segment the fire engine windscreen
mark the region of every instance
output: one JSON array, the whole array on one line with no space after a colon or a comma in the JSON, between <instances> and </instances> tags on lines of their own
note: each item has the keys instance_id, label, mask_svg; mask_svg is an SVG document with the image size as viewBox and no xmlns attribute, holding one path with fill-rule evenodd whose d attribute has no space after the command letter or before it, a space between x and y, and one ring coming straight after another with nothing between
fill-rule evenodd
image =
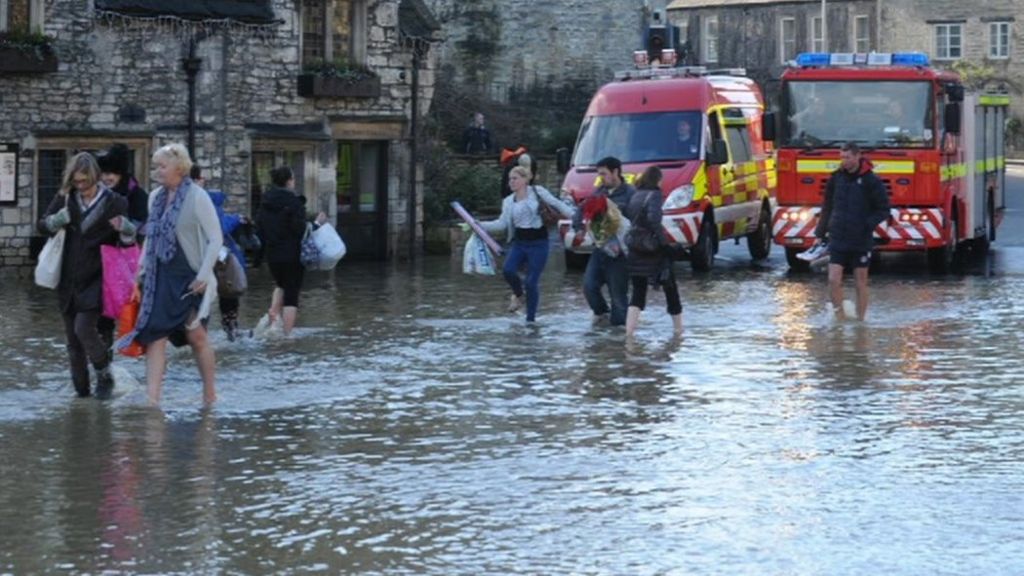
<instances>
[{"instance_id":1,"label":"fire engine windscreen","mask_svg":"<svg viewBox=\"0 0 1024 576\"><path fill-rule=\"evenodd\" d=\"M934 142L934 103L929 82L892 81L790 81L785 88L783 147L834 147L846 141L854 141L866 147L885 148L932 147Z\"/></svg>"},{"instance_id":2,"label":"fire engine windscreen","mask_svg":"<svg viewBox=\"0 0 1024 576\"><path fill-rule=\"evenodd\" d=\"M592 116L585 119L581 127L573 160L574 166L593 166L603 157L614 156L624 163L642 163L699 159L701 152L702 114L695 111L673 111L601 116Z\"/></svg>"}]
</instances>

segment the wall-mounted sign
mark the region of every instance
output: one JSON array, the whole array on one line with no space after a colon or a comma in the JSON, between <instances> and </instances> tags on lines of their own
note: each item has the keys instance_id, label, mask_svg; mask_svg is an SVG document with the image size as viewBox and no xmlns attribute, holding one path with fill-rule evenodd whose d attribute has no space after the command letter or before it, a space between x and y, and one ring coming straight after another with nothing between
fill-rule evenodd
<instances>
[{"instance_id":1,"label":"wall-mounted sign","mask_svg":"<svg viewBox=\"0 0 1024 576\"><path fill-rule=\"evenodd\" d=\"M0 143L0 204L17 204L18 160L19 145L15 143Z\"/></svg>"}]
</instances>

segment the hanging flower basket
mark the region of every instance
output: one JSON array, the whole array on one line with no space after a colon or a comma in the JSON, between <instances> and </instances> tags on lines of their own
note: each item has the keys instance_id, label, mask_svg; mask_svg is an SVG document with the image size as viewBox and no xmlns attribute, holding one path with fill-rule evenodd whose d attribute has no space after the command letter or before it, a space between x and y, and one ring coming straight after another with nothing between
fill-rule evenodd
<instances>
[{"instance_id":1,"label":"hanging flower basket","mask_svg":"<svg viewBox=\"0 0 1024 576\"><path fill-rule=\"evenodd\" d=\"M309 98L376 98L380 96L381 90L380 77L364 67L351 66L344 63L327 63L307 66L302 74L298 75L298 95Z\"/></svg>"},{"instance_id":2,"label":"hanging flower basket","mask_svg":"<svg viewBox=\"0 0 1024 576\"><path fill-rule=\"evenodd\" d=\"M58 71L58 61L50 43L51 38L41 35L0 34L0 74L45 73Z\"/></svg>"}]
</instances>

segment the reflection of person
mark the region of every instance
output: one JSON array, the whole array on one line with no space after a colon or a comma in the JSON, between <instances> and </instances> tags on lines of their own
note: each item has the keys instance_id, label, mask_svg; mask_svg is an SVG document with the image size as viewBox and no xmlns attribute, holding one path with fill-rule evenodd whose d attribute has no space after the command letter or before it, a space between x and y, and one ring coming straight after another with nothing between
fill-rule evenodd
<instances>
[{"instance_id":1,"label":"reflection of person","mask_svg":"<svg viewBox=\"0 0 1024 576\"><path fill-rule=\"evenodd\" d=\"M226 213L223 208L227 196L221 190L207 190L214 205L221 227L223 238L224 246L233 253L244 269L246 265L245 255L232 235L235 230L248 219L243 216ZM238 326L238 313L241 298L218 296L218 305L221 317L221 325L229 341L235 341ZM198 165L193 164L189 176L201 187L206 188L206 182Z\"/></svg>"},{"instance_id":2,"label":"reflection of person","mask_svg":"<svg viewBox=\"0 0 1024 576\"><path fill-rule=\"evenodd\" d=\"M93 156L87 153L79 153L72 157L66 167L60 192L52 200L37 227L42 232L51 236L63 228L65 232L60 279L57 289L65 330L72 380L78 397L90 396L89 363L93 366L96 378L96 397L103 400L110 397L114 384L110 369L112 357L109 346L99 335L98 322L102 309L102 270L101 245L115 245L119 242L134 243L135 227L126 216L127 201L109 190L100 181L100 170Z\"/></svg>"},{"instance_id":3,"label":"reflection of person","mask_svg":"<svg viewBox=\"0 0 1024 576\"><path fill-rule=\"evenodd\" d=\"M153 404L159 403L166 366L166 346L169 339L175 346L190 345L203 382L204 402L215 402L215 353L209 343L205 323L218 290L213 269L223 242L217 214L208 193L189 177L192 161L185 147L176 143L162 146L153 155L156 177L161 186L150 195L150 209L136 295L141 303L136 328L118 341L118 347L126 347L134 339L146 348L146 375L149 401Z\"/></svg>"},{"instance_id":4,"label":"reflection of person","mask_svg":"<svg viewBox=\"0 0 1024 576\"><path fill-rule=\"evenodd\" d=\"M265 258L275 283L271 304L268 314L272 325L281 318L285 335L290 335L297 321L298 303L304 275L304 268L301 262L301 243L306 230L305 209L306 197L296 194L294 175L290 167L280 166L270 172L272 187L264 196L257 219L257 226L261 235L265 252ZM321 211L316 220L317 226L327 221L327 215Z\"/></svg>"},{"instance_id":5,"label":"reflection of person","mask_svg":"<svg viewBox=\"0 0 1024 576\"><path fill-rule=\"evenodd\" d=\"M662 244L655 252L645 252L631 247L627 259L632 288L626 323L626 339L632 338L639 321L640 315L645 307L648 286L661 286L665 295L668 314L672 318L675 335L682 333L682 309L671 258L666 255ZM636 182L637 191L631 199L625 213L631 224L632 233L654 233L661 239L663 195L660 188L663 172L656 166L648 167Z\"/></svg>"},{"instance_id":6,"label":"reflection of person","mask_svg":"<svg viewBox=\"0 0 1024 576\"><path fill-rule=\"evenodd\" d=\"M464 130L463 137L463 152L470 154L483 154L491 151L493 147L491 140L491 135L489 130L485 125L485 119L483 113L475 112L472 123Z\"/></svg>"},{"instance_id":7,"label":"reflection of person","mask_svg":"<svg viewBox=\"0 0 1024 576\"><path fill-rule=\"evenodd\" d=\"M675 145L675 151L682 156L689 158L696 157L699 151L699 144L696 132L693 128L689 120L681 119L677 125Z\"/></svg>"},{"instance_id":8,"label":"reflection of person","mask_svg":"<svg viewBox=\"0 0 1024 576\"><path fill-rule=\"evenodd\" d=\"M819 222L814 234L820 239L828 238L830 255L829 276L830 294L834 312L838 318L844 318L842 280L844 269L853 268L857 296L856 311L858 319L863 320L868 306L868 271L873 245L873 232L875 227L889 217L889 201L883 183L872 171L872 164L861 156L860 150L856 143L848 142L840 148L841 166L831 176L827 184Z\"/></svg>"},{"instance_id":9,"label":"reflection of person","mask_svg":"<svg viewBox=\"0 0 1024 576\"><path fill-rule=\"evenodd\" d=\"M522 306L524 298L524 284L519 275L519 269L525 262L527 269L525 288L526 322L534 322L539 304L539 280L547 261L549 250L548 232L540 215L540 206L542 202L556 209L568 218L573 216L573 207L565 204L551 194L545 187L529 185L531 175L528 169L522 166L511 168L508 181L513 193L503 199L501 215L496 220L480 222L481 227L488 232L504 232L512 244L503 267L503 275L512 290L509 312L514 312Z\"/></svg>"},{"instance_id":10,"label":"reflection of person","mask_svg":"<svg viewBox=\"0 0 1024 576\"><path fill-rule=\"evenodd\" d=\"M132 175L129 164L131 151L123 144L117 143L97 156L97 161L101 171L101 179L106 186L127 200L127 217L138 230L140 241L145 234L144 226L148 217L148 196ZM101 316L99 323L99 331L109 348L113 342L115 322L112 318Z\"/></svg>"},{"instance_id":11,"label":"reflection of person","mask_svg":"<svg viewBox=\"0 0 1024 576\"><path fill-rule=\"evenodd\" d=\"M584 276L584 294L597 322L610 312L610 323L614 326L625 325L629 276L624 255L621 249L616 250L613 242L610 250L596 248L589 259ZM614 157L606 157L597 162L601 185L592 195L603 197L614 202L620 212L624 211L635 191L634 187L623 180L621 161ZM576 212L573 218L573 226L579 235L583 233L585 216L582 205ZM602 294L602 287L607 284L611 301L611 308Z\"/></svg>"}]
</instances>

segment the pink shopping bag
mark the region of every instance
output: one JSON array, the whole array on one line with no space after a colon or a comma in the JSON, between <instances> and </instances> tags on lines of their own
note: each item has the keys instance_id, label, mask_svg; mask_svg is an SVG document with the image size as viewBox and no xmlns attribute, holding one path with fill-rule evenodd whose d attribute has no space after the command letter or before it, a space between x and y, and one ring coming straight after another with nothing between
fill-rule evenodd
<instances>
[{"instance_id":1,"label":"pink shopping bag","mask_svg":"<svg viewBox=\"0 0 1024 576\"><path fill-rule=\"evenodd\" d=\"M136 245L124 247L104 244L101 248L101 254L103 270L103 316L116 319L120 314L123 307L130 299L135 280L140 254L140 248Z\"/></svg>"}]
</instances>

